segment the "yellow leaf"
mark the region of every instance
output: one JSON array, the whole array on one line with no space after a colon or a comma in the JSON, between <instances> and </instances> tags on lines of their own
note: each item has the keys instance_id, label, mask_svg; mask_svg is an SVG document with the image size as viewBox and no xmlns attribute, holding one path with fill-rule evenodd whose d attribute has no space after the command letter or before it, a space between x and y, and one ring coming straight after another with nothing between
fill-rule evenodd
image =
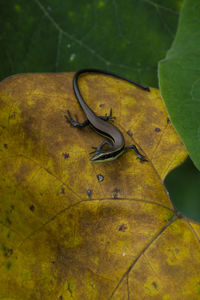
<instances>
[{"instance_id":1,"label":"yellow leaf","mask_svg":"<svg viewBox=\"0 0 200 300\"><path fill-rule=\"evenodd\" d=\"M183 145L176 134L172 125L169 121L158 90L154 89L150 92L146 92L126 82L106 76L90 74L81 77L79 83L84 99L98 115L105 115L112 107L116 125L124 133L126 145L135 144L149 161L144 163L138 161L133 151L129 151L115 161L95 164L89 161L92 146L98 146L102 141L102 137L98 135L89 127L81 130L71 127L66 121L64 116L68 108L73 115L78 114L80 120L84 120L85 116L75 98L72 87L73 74L28 74L12 76L0 83L0 132L1 136L0 153L0 267L0 300L23 299L56 299L60 300L73 299L135 299L198 299L200 295L200 225L177 214L162 183L167 173L183 161L187 155Z\"/></svg>"}]
</instances>

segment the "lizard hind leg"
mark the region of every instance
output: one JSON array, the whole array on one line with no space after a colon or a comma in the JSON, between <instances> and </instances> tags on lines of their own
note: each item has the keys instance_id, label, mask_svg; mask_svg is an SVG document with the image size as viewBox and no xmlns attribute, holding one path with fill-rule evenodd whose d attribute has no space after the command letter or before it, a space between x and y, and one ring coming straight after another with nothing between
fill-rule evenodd
<instances>
[{"instance_id":1,"label":"lizard hind leg","mask_svg":"<svg viewBox=\"0 0 200 300\"><path fill-rule=\"evenodd\" d=\"M126 147L125 146L124 151L129 151L127 150L133 149L135 152L137 156L137 158L141 161L139 162L143 162L148 161L139 151L135 145L131 145Z\"/></svg>"},{"instance_id":2,"label":"lizard hind leg","mask_svg":"<svg viewBox=\"0 0 200 300\"><path fill-rule=\"evenodd\" d=\"M97 153L101 151L105 144L106 146L106 144L112 147L113 145L110 141L106 140L105 140L97 147L91 147L96 150L89 153L91 154L96 153Z\"/></svg>"}]
</instances>

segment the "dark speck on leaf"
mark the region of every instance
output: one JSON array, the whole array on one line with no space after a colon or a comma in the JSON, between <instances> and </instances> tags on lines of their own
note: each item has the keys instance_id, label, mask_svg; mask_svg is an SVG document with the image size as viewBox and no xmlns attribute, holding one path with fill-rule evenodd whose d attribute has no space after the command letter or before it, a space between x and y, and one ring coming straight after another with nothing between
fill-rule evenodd
<instances>
[{"instance_id":1,"label":"dark speck on leaf","mask_svg":"<svg viewBox=\"0 0 200 300\"><path fill-rule=\"evenodd\" d=\"M65 153L62 154L64 158L65 159L69 158L69 154L65 152Z\"/></svg>"},{"instance_id":2,"label":"dark speck on leaf","mask_svg":"<svg viewBox=\"0 0 200 300\"><path fill-rule=\"evenodd\" d=\"M34 205L30 205L29 209L32 211L36 210L35 209Z\"/></svg>"},{"instance_id":3,"label":"dark speck on leaf","mask_svg":"<svg viewBox=\"0 0 200 300\"><path fill-rule=\"evenodd\" d=\"M15 119L16 113L16 111L12 112L14 113L9 113L9 121L11 119Z\"/></svg>"},{"instance_id":4,"label":"dark speck on leaf","mask_svg":"<svg viewBox=\"0 0 200 300\"><path fill-rule=\"evenodd\" d=\"M160 132L162 130L159 128L155 128L155 132Z\"/></svg>"},{"instance_id":5,"label":"dark speck on leaf","mask_svg":"<svg viewBox=\"0 0 200 300\"><path fill-rule=\"evenodd\" d=\"M125 232L125 231L127 228L128 227L124 224L120 225L120 226L118 230L124 232Z\"/></svg>"},{"instance_id":6,"label":"dark speck on leaf","mask_svg":"<svg viewBox=\"0 0 200 300\"><path fill-rule=\"evenodd\" d=\"M7 149L8 149L8 145L6 144L4 144L4 148Z\"/></svg>"},{"instance_id":7,"label":"dark speck on leaf","mask_svg":"<svg viewBox=\"0 0 200 300\"><path fill-rule=\"evenodd\" d=\"M6 264L7 269L10 269L12 264L9 260Z\"/></svg>"},{"instance_id":8,"label":"dark speck on leaf","mask_svg":"<svg viewBox=\"0 0 200 300\"><path fill-rule=\"evenodd\" d=\"M104 104L100 104L99 107L102 107L100 108L104 107Z\"/></svg>"},{"instance_id":9,"label":"dark speck on leaf","mask_svg":"<svg viewBox=\"0 0 200 300\"><path fill-rule=\"evenodd\" d=\"M6 249L5 255L6 257L10 257L13 253L13 249Z\"/></svg>"},{"instance_id":10,"label":"dark speck on leaf","mask_svg":"<svg viewBox=\"0 0 200 300\"><path fill-rule=\"evenodd\" d=\"M156 290L157 288L157 283L156 282L152 282L152 286L153 285Z\"/></svg>"},{"instance_id":11,"label":"dark speck on leaf","mask_svg":"<svg viewBox=\"0 0 200 300\"><path fill-rule=\"evenodd\" d=\"M6 221L8 224L12 224L11 220L10 220L7 216Z\"/></svg>"},{"instance_id":12,"label":"dark speck on leaf","mask_svg":"<svg viewBox=\"0 0 200 300\"><path fill-rule=\"evenodd\" d=\"M171 122L171 121L168 117L167 119L167 123L170 124Z\"/></svg>"},{"instance_id":13,"label":"dark speck on leaf","mask_svg":"<svg viewBox=\"0 0 200 300\"><path fill-rule=\"evenodd\" d=\"M127 133L131 138L133 135L133 133L129 130L128 129Z\"/></svg>"},{"instance_id":14,"label":"dark speck on leaf","mask_svg":"<svg viewBox=\"0 0 200 300\"><path fill-rule=\"evenodd\" d=\"M98 181L101 182L104 180L104 176L100 174L98 174L97 177Z\"/></svg>"},{"instance_id":15,"label":"dark speck on leaf","mask_svg":"<svg viewBox=\"0 0 200 300\"><path fill-rule=\"evenodd\" d=\"M87 192L88 197L91 198L92 194L92 190L90 189L88 189Z\"/></svg>"},{"instance_id":16,"label":"dark speck on leaf","mask_svg":"<svg viewBox=\"0 0 200 300\"><path fill-rule=\"evenodd\" d=\"M117 188L116 187L113 191L114 194L113 197L115 199L119 198L118 197L118 193L121 191Z\"/></svg>"},{"instance_id":17,"label":"dark speck on leaf","mask_svg":"<svg viewBox=\"0 0 200 300\"><path fill-rule=\"evenodd\" d=\"M64 194L65 194L65 189L62 185L61 189L61 193Z\"/></svg>"},{"instance_id":18,"label":"dark speck on leaf","mask_svg":"<svg viewBox=\"0 0 200 300\"><path fill-rule=\"evenodd\" d=\"M10 207L10 212L12 212L15 208L16 207L12 204Z\"/></svg>"}]
</instances>

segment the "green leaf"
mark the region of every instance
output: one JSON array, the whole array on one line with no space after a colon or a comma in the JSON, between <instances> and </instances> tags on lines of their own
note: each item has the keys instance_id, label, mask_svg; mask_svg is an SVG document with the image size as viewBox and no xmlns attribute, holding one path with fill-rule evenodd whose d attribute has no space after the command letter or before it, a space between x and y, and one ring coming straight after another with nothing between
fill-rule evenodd
<instances>
[{"instance_id":1,"label":"green leaf","mask_svg":"<svg viewBox=\"0 0 200 300\"><path fill-rule=\"evenodd\" d=\"M159 67L159 73L161 93L164 100L171 119L176 129L183 141L194 163L199 170L200 168L200 49L200 1L185 0L181 11L180 20L176 37L174 42L165 59L160 62Z\"/></svg>"},{"instance_id":2,"label":"green leaf","mask_svg":"<svg viewBox=\"0 0 200 300\"><path fill-rule=\"evenodd\" d=\"M1 64L0 79L15 73L38 72L52 72L75 71L81 68L92 67L109 70L148 85L157 87L157 62L164 57L174 37L179 14L181 0L169 0L163 4L162 0L153 1L123 0L114 1L106 0L91 1L75 0L45 0L41 1L37 0L30 1L20 0L16 1L12 0L8 1L2 0L0 4L1 17L0 22L0 56Z\"/></svg>"}]
</instances>

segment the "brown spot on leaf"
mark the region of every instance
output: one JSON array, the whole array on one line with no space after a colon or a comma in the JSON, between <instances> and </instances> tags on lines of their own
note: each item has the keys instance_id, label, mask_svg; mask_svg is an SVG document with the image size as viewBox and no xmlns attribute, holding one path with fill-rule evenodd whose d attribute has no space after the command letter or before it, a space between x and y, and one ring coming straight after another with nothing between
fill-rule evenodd
<instances>
[{"instance_id":1,"label":"brown spot on leaf","mask_svg":"<svg viewBox=\"0 0 200 300\"><path fill-rule=\"evenodd\" d=\"M161 129L157 127L156 129L155 127L155 132L160 132L161 130Z\"/></svg>"},{"instance_id":2,"label":"brown spot on leaf","mask_svg":"<svg viewBox=\"0 0 200 300\"><path fill-rule=\"evenodd\" d=\"M61 188L61 193L64 194L65 194L65 189L63 185Z\"/></svg>"},{"instance_id":3,"label":"brown spot on leaf","mask_svg":"<svg viewBox=\"0 0 200 300\"><path fill-rule=\"evenodd\" d=\"M133 135L133 133L129 130L128 129L127 133L131 138Z\"/></svg>"},{"instance_id":4,"label":"brown spot on leaf","mask_svg":"<svg viewBox=\"0 0 200 300\"><path fill-rule=\"evenodd\" d=\"M12 212L15 208L16 207L12 204L10 207L10 212Z\"/></svg>"},{"instance_id":5,"label":"brown spot on leaf","mask_svg":"<svg viewBox=\"0 0 200 300\"><path fill-rule=\"evenodd\" d=\"M127 228L128 227L124 224L120 225L120 226L118 230L124 232L125 232L125 231Z\"/></svg>"},{"instance_id":6,"label":"brown spot on leaf","mask_svg":"<svg viewBox=\"0 0 200 300\"><path fill-rule=\"evenodd\" d=\"M30 205L29 208L31 211L34 211L35 209L34 205Z\"/></svg>"},{"instance_id":7,"label":"brown spot on leaf","mask_svg":"<svg viewBox=\"0 0 200 300\"><path fill-rule=\"evenodd\" d=\"M5 258L6 257L10 257L13 253L13 249L12 248L8 248L5 246L1 247L3 248Z\"/></svg>"},{"instance_id":8,"label":"brown spot on leaf","mask_svg":"<svg viewBox=\"0 0 200 300\"><path fill-rule=\"evenodd\" d=\"M10 226L12 224L11 220L7 217L6 216L6 221Z\"/></svg>"},{"instance_id":9,"label":"brown spot on leaf","mask_svg":"<svg viewBox=\"0 0 200 300\"><path fill-rule=\"evenodd\" d=\"M9 119L15 119L16 113L16 111L12 112L10 112L9 115Z\"/></svg>"},{"instance_id":10,"label":"brown spot on leaf","mask_svg":"<svg viewBox=\"0 0 200 300\"><path fill-rule=\"evenodd\" d=\"M152 282L152 284L156 290L157 288L157 284L154 280L154 282Z\"/></svg>"},{"instance_id":11,"label":"brown spot on leaf","mask_svg":"<svg viewBox=\"0 0 200 300\"><path fill-rule=\"evenodd\" d=\"M113 190L114 195L113 196L114 199L117 199L118 198L118 194L120 191L120 189L116 188Z\"/></svg>"},{"instance_id":12,"label":"brown spot on leaf","mask_svg":"<svg viewBox=\"0 0 200 300\"><path fill-rule=\"evenodd\" d=\"M66 153L66 152L62 154L64 158L65 159L69 158L69 153Z\"/></svg>"}]
</instances>

